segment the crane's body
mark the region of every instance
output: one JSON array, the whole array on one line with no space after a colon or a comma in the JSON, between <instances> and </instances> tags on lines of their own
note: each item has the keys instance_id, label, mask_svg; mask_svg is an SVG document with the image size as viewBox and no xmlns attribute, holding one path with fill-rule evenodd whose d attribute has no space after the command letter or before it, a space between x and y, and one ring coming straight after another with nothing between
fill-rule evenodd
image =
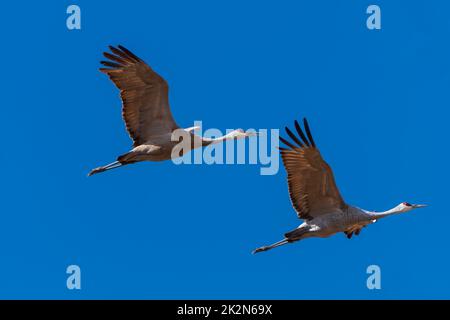
<instances>
[{"instance_id":1,"label":"crane's body","mask_svg":"<svg viewBox=\"0 0 450 320\"><path fill-rule=\"evenodd\" d=\"M116 162L93 169L88 175L92 175L129 164L142 161L162 161L176 158L193 149L203 147L213 143L219 143L229 139L240 139L256 135L256 132L245 132L241 129L235 130L223 136L212 139L199 136L193 133L197 127L183 129L178 126L173 117L169 106L168 83L142 60L120 44L117 48L110 46L111 53L107 52L102 53L110 61L100 61L107 68L101 68L100 71L107 74L120 91L122 103L122 115L128 132L133 141L133 148L128 152L118 157ZM184 131L183 138L190 138L190 143L185 145L181 153L173 153L174 147L181 142L173 139L173 134L178 130Z\"/></svg>"},{"instance_id":2,"label":"crane's body","mask_svg":"<svg viewBox=\"0 0 450 320\"><path fill-rule=\"evenodd\" d=\"M324 238L342 232L350 239L354 234L359 235L361 229L385 217L406 212L418 208L426 206L404 202L387 211L381 212L368 211L346 204L339 192L331 168L322 158L313 139L306 119L304 119L305 134L296 120L295 127L299 137L286 127L286 131L295 144L281 137L280 140L290 148L280 148L284 165L288 173L288 185L291 202L299 218L305 220L297 228L284 234L284 239L271 245L261 247L253 251L255 253L265 251L289 243L312 237Z\"/></svg>"},{"instance_id":3,"label":"crane's body","mask_svg":"<svg viewBox=\"0 0 450 320\"><path fill-rule=\"evenodd\" d=\"M172 133L168 133L154 138L153 139L135 147L130 151L125 154L118 157L118 161L126 162L149 161L161 161L168 160L176 157L172 152L174 147L181 142L172 139ZM190 138L191 143L186 145L188 147L182 150L185 152L191 151L197 148L204 147L212 143L213 142L192 133L189 129L176 129L185 131L185 136ZM182 153L176 155L181 156L184 154ZM219 141L215 141L217 144Z\"/></svg>"},{"instance_id":4,"label":"crane's body","mask_svg":"<svg viewBox=\"0 0 450 320\"><path fill-rule=\"evenodd\" d=\"M327 237L340 232L350 232L359 230L367 225L375 222L373 214L355 207L348 206L347 208L342 211L324 214L309 221L305 221L295 230L300 229L309 231L309 236L322 237Z\"/></svg>"}]
</instances>

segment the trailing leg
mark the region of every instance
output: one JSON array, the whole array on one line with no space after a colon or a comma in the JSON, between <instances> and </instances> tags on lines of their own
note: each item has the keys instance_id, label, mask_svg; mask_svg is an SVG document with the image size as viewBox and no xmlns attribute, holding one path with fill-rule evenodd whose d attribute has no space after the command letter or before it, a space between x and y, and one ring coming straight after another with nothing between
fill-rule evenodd
<instances>
[{"instance_id":1,"label":"trailing leg","mask_svg":"<svg viewBox=\"0 0 450 320\"><path fill-rule=\"evenodd\" d=\"M254 254L272 249L282 245L286 244L290 242L288 239L284 239L282 240L277 242L273 244L268 246L264 246L256 249L252 252Z\"/></svg>"},{"instance_id":2,"label":"trailing leg","mask_svg":"<svg viewBox=\"0 0 450 320\"><path fill-rule=\"evenodd\" d=\"M107 165L96 168L90 171L88 175L89 176L109 170L117 168L122 166L125 165L118 161L116 161Z\"/></svg>"}]
</instances>

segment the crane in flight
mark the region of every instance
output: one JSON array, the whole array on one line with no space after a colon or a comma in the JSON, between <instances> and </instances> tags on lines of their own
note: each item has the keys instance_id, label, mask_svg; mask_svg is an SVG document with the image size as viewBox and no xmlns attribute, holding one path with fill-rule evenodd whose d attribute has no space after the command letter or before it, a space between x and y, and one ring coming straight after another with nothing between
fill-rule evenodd
<instances>
[{"instance_id":1,"label":"crane in flight","mask_svg":"<svg viewBox=\"0 0 450 320\"><path fill-rule=\"evenodd\" d=\"M383 212L374 212L365 210L346 204L341 196L335 181L331 167L324 161L313 139L306 117L303 122L306 135L296 120L294 124L298 137L287 127L285 129L288 136L292 139L293 143L281 137L280 139L287 147L279 147L281 156L287 172L288 188L291 202L299 218L305 221L295 229L284 234L284 239L268 246L258 248L252 252L257 253L310 237L327 237L342 232L350 239L354 234L358 236L362 228L384 217L407 212L417 208L425 207L425 205L403 202L391 209Z\"/></svg>"},{"instance_id":2,"label":"crane in flight","mask_svg":"<svg viewBox=\"0 0 450 320\"><path fill-rule=\"evenodd\" d=\"M100 62L107 68L100 68L101 72L107 74L120 91L122 103L122 115L128 132L133 142L133 148L128 152L119 156L115 162L93 169L88 175L92 175L129 164L142 161L161 161L171 159L173 155L172 150L180 141L172 141L172 135L175 130L185 130L187 135L191 139L190 150L225 141L229 139L238 139L245 138L258 134L254 132L246 132L240 128L223 136L215 138L205 138L192 133L197 127L182 129L176 123L170 111L167 82L142 60L120 44L117 48L109 45L110 52L102 53L109 60ZM185 150L177 155L182 156Z\"/></svg>"}]
</instances>

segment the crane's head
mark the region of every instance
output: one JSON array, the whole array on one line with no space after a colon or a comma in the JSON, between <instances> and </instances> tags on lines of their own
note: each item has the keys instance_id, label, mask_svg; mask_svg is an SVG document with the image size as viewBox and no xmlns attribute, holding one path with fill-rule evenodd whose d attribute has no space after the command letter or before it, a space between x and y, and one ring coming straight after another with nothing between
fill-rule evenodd
<instances>
[{"instance_id":1,"label":"crane's head","mask_svg":"<svg viewBox=\"0 0 450 320\"><path fill-rule=\"evenodd\" d=\"M410 211L414 209L426 207L428 205L420 204L411 204L407 202L403 202L397 206L398 210L401 212L406 212Z\"/></svg>"}]
</instances>

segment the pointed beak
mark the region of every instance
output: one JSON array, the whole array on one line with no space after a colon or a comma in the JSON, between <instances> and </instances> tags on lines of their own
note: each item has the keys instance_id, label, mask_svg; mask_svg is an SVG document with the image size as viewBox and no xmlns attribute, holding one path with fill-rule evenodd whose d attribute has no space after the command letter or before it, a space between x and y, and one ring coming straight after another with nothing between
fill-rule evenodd
<instances>
[{"instance_id":1,"label":"pointed beak","mask_svg":"<svg viewBox=\"0 0 450 320\"><path fill-rule=\"evenodd\" d=\"M427 205L423 204L415 204L414 203L413 208L420 208L427 207Z\"/></svg>"}]
</instances>

